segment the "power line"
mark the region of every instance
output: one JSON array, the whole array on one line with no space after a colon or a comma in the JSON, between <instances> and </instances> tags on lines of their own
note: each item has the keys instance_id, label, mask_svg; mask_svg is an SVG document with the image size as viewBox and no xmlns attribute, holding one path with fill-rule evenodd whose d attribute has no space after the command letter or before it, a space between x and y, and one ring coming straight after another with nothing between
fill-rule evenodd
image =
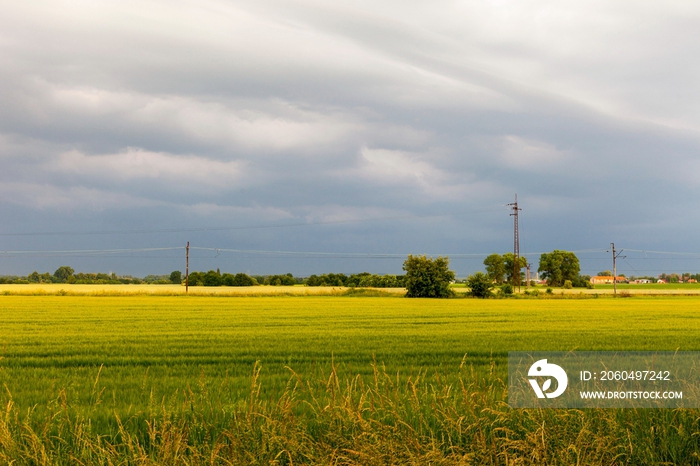
<instances>
[{"instance_id":1,"label":"power line","mask_svg":"<svg viewBox=\"0 0 700 466\"><path fill-rule=\"evenodd\" d=\"M680 255L687 255L700 256L700 253L686 252L674 252L662 251L646 250L626 249L627 252L638 252L652 254L657 254Z\"/></svg>"},{"instance_id":2,"label":"power line","mask_svg":"<svg viewBox=\"0 0 700 466\"><path fill-rule=\"evenodd\" d=\"M394 259L407 257L410 253L376 253L354 252L325 252L303 251L256 250L220 248L202 247L193 247L190 249L199 250L214 251L218 253L225 252L232 253L256 255L287 256L318 258L322 258L326 257L333 258L379 258ZM432 257L443 256L448 256L451 258L473 258L475 259L489 255L484 253L462 254L455 254L444 253L440 254L424 254Z\"/></svg>"},{"instance_id":3,"label":"power line","mask_svg":"<svg viewBox=\"0 0 700 466\"><path fill-rule=\"evenodd\" d=\"M125 255L139 254L138 258L176 258L181 256L144 254L149 253L184 250L184 246L169 247L90 249L44 250L0 250L0 258L5 257L31 256L40 257L86 257L113 256L130 257ZM216 253L212 258L218 257L222 253L264 256L309 258L339 258L362 259L402 259L413 253L340 252L272 250L224 248L190 246L193 251L207 251ZM692 261L700 259L700 253L675 253L660 251L642 251L651 253L675 255L671 257L633 257L627 256L625 261L630 268L634 268L630 261L669 261L673 262L682 261ZM440 253L425 253L425 255L434 257L441 256L446 256L456 260L475 260L486 257L492 253L458 253L442 252ZM592 257L582 257L580 261L597 261L606 259L602 255L608 251L605 247L594 249L576 250L570 251L577 254L601 254L600 258ZM531 252L527 255L534 256L539 255L546 252ZM643 252L640 250L625 249L626 252L634 251Z\"/></svg>"},{"instance_id":4,"label":"power line","mask_svg":"<svg viewBox=\"0 0 700 466\"><path fill-rule=\"evenodd\" d=\"M120 254L146 252L163 251L168 251L184 249L184 247L162 247L160 248L138 248L116 249L98 249L76 250L6 250L0 251L0 256L69 256L80 255L85 257L88 256L95 256Z\"/></svg>"},{"instance_id":5,"label":"power line","mask_svg":"<svg viewBox=\"0 0 700 466\"><path fill-rule=\"evenodd\" d=\"M0 236L8 237L19 236L76 236L109 235L150 234L204 232L269 229L344 224L360 223L380 221L399 220L414 220L445 217L455 217L475 213L482 213L500 211L503 206L497 208L493 207L456 213L424 215L411 215L376 217L348 220L338 220L282 224L269 224L245 226L227 227L178 228L168 229L124 230L67 231L55 232L30 232L8 233L0 233Z\"/></svg>"},{"instance_id":6,"label":"power line","mask_svg":"<svg viewBox=\"0 0 700 466\"><path fill-rule=\"evenodd\" d=\"M308 251L265 250L249 249L240 249L190 246L190 249L195 250L256 255L298 256L319 257L345 257L368 258L404 258L413 253L381 253L359 252L330 252ZM59 255L108 255L163 251L184 250L186 246L177 246L173 247L143 248L102 249L62 250L0 250L0 256L10 256L33 255L39 256L46 255L54 256ZM486 257L492 253L454 253L445 252L441 253L420 253L431 257L444 256L464 259ZM604 248L593 250L570 251L576 253L604 252ZM531 252L532 255L543 254L543 252Z\"/></svg>"}]
</instances>

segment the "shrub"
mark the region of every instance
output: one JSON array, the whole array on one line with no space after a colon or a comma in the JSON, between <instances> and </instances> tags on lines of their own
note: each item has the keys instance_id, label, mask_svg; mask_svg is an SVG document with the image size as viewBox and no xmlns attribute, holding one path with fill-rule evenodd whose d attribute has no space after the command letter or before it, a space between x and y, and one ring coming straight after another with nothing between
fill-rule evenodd
<instances>
[{"instance_id":1,"label":"shrub","mask_svg":"<svg viewBox=\"0 0 700 466\"><path fill-rule=\"evenodd\" d=\"M509 284L505 284L500 287L500 290L503 295L512 295L513 293L513 286Z\"/></svg>"},{"instance_id":2,"label":"shrub","mask_svg":"<svg viewBox=\"0 0 700 466\"><path fill-rule=\"evenodd\" d=\"M571 289L573 288L572 281L570 280L565 280L563 286L564 289Z\"/></svg>"},{"instance_id":3,"label":"shrub","mask_svg":"<svg viewBox=\"0 0 700 466\"><path fill-rule=\"evenodd\" d=\"M491 296L491 291L493 284L491 280L487 275L482 272L476 272L467 279L467 285L470 289L470 295L479 298L485 298Z\"/></svg>"}]
</instances>

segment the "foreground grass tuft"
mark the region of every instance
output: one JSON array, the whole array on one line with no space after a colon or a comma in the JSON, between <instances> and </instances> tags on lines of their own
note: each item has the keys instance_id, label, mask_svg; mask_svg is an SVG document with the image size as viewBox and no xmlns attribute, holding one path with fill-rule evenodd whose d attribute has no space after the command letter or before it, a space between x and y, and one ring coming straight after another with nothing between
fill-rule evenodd
<instances>
[{"instance_id":1,"label":"foreground grass tuft","mask_svg":"<svg viewBox=\"0 0 700 466\"><path fill-rule=\"evenodd\" d=\"M74 412L64 392L50 402L51 410L41 417L19 412L10 398L0 418L0 463L5 464L136 464L143 465L172 464L206 465L255 464L332 464L355 465L412 464L439 465L470 464L692 464L700 461L700 410L551 410L543 409L515 410L507 407L504 382L493 372L483 377L464 363L460 368L456 384L430 383L421 373L403 382L374 363L369 381L360 375L341 377L334 366L324 376L309 380L292 371L285 390L277 399L261 397L260 364L254 365L249 394L240 404L216 409L205 391L189 391L179 405L154 402L147 411L122 419L115 415L111 432L97 432L89 418Z\"/></svg>"}]
</instances>

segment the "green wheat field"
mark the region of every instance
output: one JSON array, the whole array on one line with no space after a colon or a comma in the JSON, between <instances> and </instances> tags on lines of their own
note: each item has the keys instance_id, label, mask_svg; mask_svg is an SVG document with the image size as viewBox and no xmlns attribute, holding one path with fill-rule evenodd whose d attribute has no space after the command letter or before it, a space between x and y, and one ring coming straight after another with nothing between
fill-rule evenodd
<instances>
[{"instance_id":1,"label":"green wheat field","mask_svg":"<svg viewBox=\"0 0 700 466\"><path fill-rule=\"evenodd\" d=\"M4 296L0 296L0 464L184 464L201 465L276 464L433 464L700 464L700 410L674 409L561 410L545 409L515 410L507 406L507 351L539 350L700 350L700 297L683 296L611 298L548 296L530 299L410 299L388 296L96 296Z\"/></svg>"}]
</instances>

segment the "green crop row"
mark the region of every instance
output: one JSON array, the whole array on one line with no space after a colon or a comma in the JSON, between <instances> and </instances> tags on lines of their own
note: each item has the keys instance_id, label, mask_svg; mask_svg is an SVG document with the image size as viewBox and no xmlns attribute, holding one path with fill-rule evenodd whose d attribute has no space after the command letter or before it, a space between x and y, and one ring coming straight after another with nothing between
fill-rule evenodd
<instances>
[{"instance_id":1,"label":"green crop row","mask_svg":"<svg viewBox=\"0 0 700 466\"><path fill-rule=\"evenodd\" d=\"M264 461L328 463L336 452L348 461L366 465L360 452L411 444L405 454L427 461L487 458L503 463L535 454L538 428L544 437L537 453L568 462L579 456L608 464L615 458L652 458L653 449L636 450L622 443L626 431L634 441L658 434L664 442L674 442L676 454L696 454L698 412L693 410L611 411L519 411L505 407L506 352L518 350L699 350L700 320L695 313L700 298L688 297L609 299L505 300L431 300L371 297L239 297L129 296L0 296L0 382L6 387L0 401L8 409L0 429L0 454L26 455L32 438L50 454L61 454L58 444L72 445L69 454L77 457L79 444L113 456L111 462L157 457L165 437L183 436L183 449L196 456L220 447L233 459L265 450ZM294 445L270 439L288 428ZM575 439L572 428L588 428L591 439ZM639 430L656 422L663 435ZM301 452L311 448L316 456L305 458ZM557 437L557 425L567 431ZM384 400L380 409L372 400Z\"/></svg>"}]
</instances>

